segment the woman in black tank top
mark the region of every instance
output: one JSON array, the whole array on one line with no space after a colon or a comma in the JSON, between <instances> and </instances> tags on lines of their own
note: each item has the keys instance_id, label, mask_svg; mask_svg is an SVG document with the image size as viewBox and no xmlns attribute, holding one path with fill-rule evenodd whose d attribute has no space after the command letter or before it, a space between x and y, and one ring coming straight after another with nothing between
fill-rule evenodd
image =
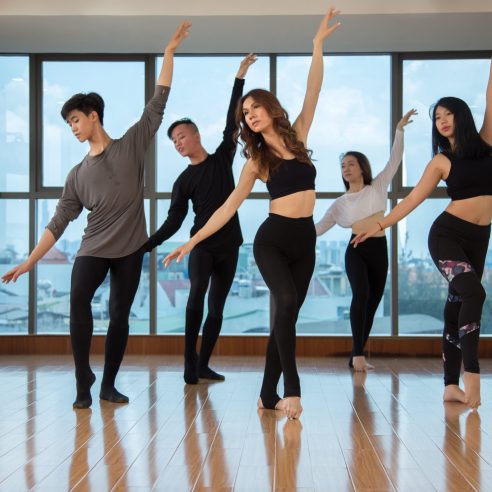
<instances>
[{"instance_id":1,"label":"woman in black tank top","mask_svg":"<svg viewBox=\"0 0 492 492\"><path fill-rule=\"evenodd\" d=\"M432 109L433 128L432 132L433 158L427 166L421 179L412 192L372 229L355 237L353 241L354 247L377 232L398 222L419 205L434 189L441 179L446 181L448 194L452 200L446 209L435 221L430 229L428 242L430 253L435 264L450 286L444 310L444 326L442 344L444 368L444 401L455 401L467 404L470 408L475 409L480 405L480 371L478 359L478 350L481 316L486 294L481 282L489 241L492 216L492 64L486 94L486 108L484 122L479 133L476 128L470 109L463 100L453 97L440 98ZM464 368L464 391L458 386L462 363Z\"/></svg>"},{"instance_id":2,"label":"woman in black tank top","mask_svg":"<svg viewBox=\"0 0 492 492\"><path fill-rule=\"evenodd\" d=\"M341 23L328 24L339 12L331 8L322 21L313 41L313 52L303 107L299 116L291 126L286 112L273 94L266 90L258 89L251 91L243 97L237 111L238 135L244 143L243 154L247 160L236 188L225 202L189 242L170 253L164 260L166 267L174 257L178 261L201 241L222 227L228 221L251 191L256 180L267 181L272 200L271 211L288 211L284 214L272 213L261 226L255 238L254 247L255 260L269 289L275 305L268 344L263 382L258 403L259 408L282 410L288 418L298 418L303 410L300 401L300 383L295 360L296 330L295 326L300 308L304 300L314 268L316 235L312 215L315 195L314 190L315 170L306 147L307 136L313 119L323 78L323 42ZM284 378L284 397L280 398L277 392L277 386L282 373Z\"/></svg>"}]
</instances>

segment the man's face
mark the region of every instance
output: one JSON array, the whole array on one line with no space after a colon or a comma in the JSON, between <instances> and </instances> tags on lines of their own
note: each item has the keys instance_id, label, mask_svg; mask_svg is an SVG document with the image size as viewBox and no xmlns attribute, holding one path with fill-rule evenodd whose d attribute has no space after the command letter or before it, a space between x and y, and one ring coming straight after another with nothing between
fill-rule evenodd
<instances>
[{"instance_id":1,"label":"man's face","mask_svg":"<svg viewBox=\"0 0 492 492\"><path fill-rule=\"evenodd\" d=\"M200 146L200 134L194 129L192 125L184 124L180 124L174 128L171 135L171 139L176 149L182 157L187 157L192 155L199 150Z\"/></svg>"},{"instance_id":2,"label":"man's face","mask_svg":"<svg viewBox=\"0 0 492 492\"><path fill-rule=\"evenodd\" d=\"M99 120L96 112L94 111L87 115L82 112L78 110L72 110L67 116L66 122L67 122L76 138L81 142L84 142L92 137L94 131L95 123Z\"/></svg>"}]
</instances>

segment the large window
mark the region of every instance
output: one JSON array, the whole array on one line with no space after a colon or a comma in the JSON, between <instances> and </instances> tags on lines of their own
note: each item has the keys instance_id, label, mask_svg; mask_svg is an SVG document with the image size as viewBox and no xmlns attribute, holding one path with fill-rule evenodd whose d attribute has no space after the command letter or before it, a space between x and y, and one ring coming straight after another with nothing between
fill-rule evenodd
<instances>
[{"instance_id":1,"label":"large window","mask_svg":"<svg viewBox=\"0 0 492 492\"><path fill-rule=\"evenodd\" d=\"M235 276L226 303L224 311L222 333L232 334L251 333L269 333L269 293L256 265L253 254L253 240L257 230L268 214L268 205L266 200L249 199L239 209L239 214L244 241L239 250L239 258ZM177 246L189 239L189 232L193 224L193 215L190 211L179 232L158 247L157 278L157 316L159 333L184 333L186 304L188 299L190 285L188 267L188 255L181 264L174 263L166 270L162 264L162 259ZM159 202L159 215L160 223L166 218L169 200ZM207 314L207 299L204 301L204 320Z\"/></svg>"},{"instance_id":2,"label":"large window","mask_svg":"<svg viewBox=\"0 0 492 492\"><path fill-rule=\"evenodd\" d=\"M184 169L188 163L187 159L180 156L167 136L167 130L170 124L176 120L185 117L191 118L199 128L202 144L208 152L213 153L221 141L234 80L242 57L185 57L176 59L175 63L172 86L161 129L157 135L157 191L171 192L173 182ZM245 80L244 93L255 88L269 89L269 57L258 57L257 61L249 69ZM234 165L234 173L237 180L244 161L238 148ZM156 72L159 73L162 63L162 56L156 60ZM264 191L264 186L260 183L255 186L254 191Z\"/></svg>"},{"instance_id":3,"label":"large window","mask_svg":"<svg viewBox=\"0 0 492 492\"><path fill-rule=\"evenodd\" d=\"M52 249L40 260L37 266L37 333L69 333L70 297L70 289L72 268L78 251L87 221L87 211L84 210L76 220L70 223L62 236ZM130 333L149 333L149 272L148 255L145 255L139 287L130 314ZM109 273L106 278L96 292L92 302L92 311L94 322L94 334L103 334L107 331L109 319L109 282L110 278ZM55 212L57 200L39 200L37 207L38 238L42 235L48 222ZM145 203L146 213L148 217L148 203Z\"/></svg>"},{"instance_id":4,"label":"large window","mask_svg":"<svg viewBox=\"0 0 492 492\"><path fill-rule=\"evenodd\" d=\"M12 199L8 200L0 199L0 256L0 275L2 275L27 258L28 250L29 218L28 200ZM0 333L26 333L28 325L28 275L23 275L14 283L0 284Z\"/></svg>"},{"instance_id":5,"label":"large window","mask_svg":"<svg viewBox=\"0 0 492 492\"><path fill-rule=\"evenodd\" d=\"M64 104L73 94L95 92L102 96L105 103L104 128L112 138L120 138L128 128L140 118L144 105L144 62L60 62L50 61L43 63L43 149L42 186L62 186L70 169L81 161L88 150L88 145L79 143L61 117L60 112Z\"/></svg>"},{"instance_id":6,"label":"large window","mask_svg":"<svg viewBox=\"0 0 492 492\"><path fill-rule=\"evenodd\" d=\"M324 61L325 69L323 89L320 96L314 120L308 137L308 147L313 150L313 155L317 169L316 187L318 192L331 191L345 191L340 173L340 154L349 150L357 150L367 155L371 163L374 176L382 169L388 160L390 141L390 56L327 56ZM278 57L277 93L279 99L289 113L292 123L301 110L306 88L306 81L311 57Z\"/></svg>"},{"instance_id":7,"label":"large window","mask_svg":"<svg viewBox=\"0 0 492 492\"><path fill-rule=\"evenodd\" d=\"M29 57L0 56L0 192L27 192L29 187Z\"/></svg>"},{"instance_id":8,"label":"large window","mask_svg":"<svg viewBox=\"0 0 492 492\"><path fill-rule=\"evenodd\" d=\"M426 165L431 158L432 123L429 114L429 109L440 97L451 96L458 97L467 102L471 109L478 129L482 126L485 107L485 91L490 69L490 61L486 59L457 59L439 60L415 59L403 61L403 109L416 108L419 112L406 138L406 158L403 177L403 185L413 187L418 181Z\"/></svg>"},{"instance_id":9,"label":"large window","mask_svg":"<svg viewBox=\"0 0 492 492\"><path fill-rule=\"evenodd\" d=\"M104 127L111 137L118 138L139 118L163 60L153 55L80 56L37 55L30 56L0 56L0 265L1 274L26 259L53 214L68 171L82 160L89 146L78 142L60 116L62 104L76 92L99 92L106 102ZM431 124L428 107L441 96L452 95L466 100L472 110L478 128L482 124L490 62L488 53L426 56L393 54L359 55L329 55L325 57L325 80L308 140L317 170L315 220L319 220L331 203L344 192L340 169L340 154L351 149L367 154L375 176L387 163L392 142L392 129L404 111L414 107L420 112L405 132L405 155L388 195L388 210L406 196L419 179L431 155ZM146 158L145 207L148 233L152 234L167 217L173 183L189 162L178 154L166 134L168 126L177 119L188 116L197 123L205 149L213 153L221 140L234 78L243 56L176 56L175 62L173 83L162 126ZM442 189L437 189L421 206L393 229L397 236L387 231L390 266L384 295L376 314L372 335L441 335L447 285L430 258L426 240L431 223L448 204ZM33 271L0 288L0 333L68 333L69 324L71 272L86 223L87 211L83 211ZM191 209L180 230L151 254L145 254L140 283L130 315L131 334L183 334L185 327L186 304L189 296L188 259L165 270L161 262L168 252L188 239L194 216ZM258 181L238 212L245 241L240 248L236 274L225 305L222 334L268 334L272 307L269 292L254 261L253 242L257 229L268 214L268 198L265 185ZM297 325L299 335L350 335L349 313L352 294L344 266L344 256L351 231L336 226L317 240L315 269ZM244 90L275 87L276 94L293 122L302 107L311 56L263 55L248 71ZM105 334L108 323L109 277L97 291L92 304L95 334ZM485 301L481 334L492 334L492 298ZM492 286L492 253L488 254L482 281L487 292ZM239 146L232 168L237 182L244 161ZM204 319L208 312L205 298Z\"/></svg>"}]
</instances>

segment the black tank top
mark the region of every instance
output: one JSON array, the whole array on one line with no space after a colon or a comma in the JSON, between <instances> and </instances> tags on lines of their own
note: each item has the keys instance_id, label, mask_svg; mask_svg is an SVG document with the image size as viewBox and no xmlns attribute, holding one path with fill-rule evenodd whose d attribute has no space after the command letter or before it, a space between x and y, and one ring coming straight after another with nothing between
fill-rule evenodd
<instances>
[{"instance_id":1,"label":"black tank top","mask_svg":"<svg viewBox=\"0 0 492 492\"><path fill-rule=\"evenodd\" d=\"M295 159L282 159L282 163L279 167L269 178L266 184L272 200L298 192L309 190L315 190L315 185L316 169L314 165L301 162Z\"/></svg>"},{"instance_id":2,"label":"black tank top","mask_svg":"<svg viewBox=\"0 0 492 492\"><path fill-rule=\"evenodd\" d=\"M451 168L448 177L445 182L447 186L447 192L451 200L461 200L478 196L492 195L492 156L475 159L467 158L461 159L448 152L442 152L451 162Z\"/></svg>"}]
</instances>

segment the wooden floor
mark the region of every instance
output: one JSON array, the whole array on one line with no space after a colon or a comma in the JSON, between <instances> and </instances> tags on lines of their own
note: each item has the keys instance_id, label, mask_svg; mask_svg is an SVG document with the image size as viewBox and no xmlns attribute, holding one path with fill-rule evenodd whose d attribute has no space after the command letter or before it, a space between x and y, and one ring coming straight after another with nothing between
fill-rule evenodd
<instances>
[{"instance_id":1,"label":"wooden floor","mask_svg":"<svg viewBox=\"0 0 492 492\"><path fill-rule=\"evenodd\" d=\"M131 397L130 405L115 405L97 400L97 382L93 389L94 404L91 410L73 411L74 381L71 358L63 356L2 356L0 360L0 491L7 491L178 491L391 491L492 491L492 360L482 361L482 406L477 414L469 412L460 404L443 404L441 364L439 359L371 359L377 370L367 375L354 375L347 369L345 358L301 359L299 363L303 395L304 412L299 421L289 421L272 411L257 411L256 402L261 382L263 358L216 357L214 367L227 375L224 383L187 386L183 384L180 357L127 357L118 379L118 388ZM102 358L95 357L93 367L100 382Z\"/></svg>"}]
</instances>

